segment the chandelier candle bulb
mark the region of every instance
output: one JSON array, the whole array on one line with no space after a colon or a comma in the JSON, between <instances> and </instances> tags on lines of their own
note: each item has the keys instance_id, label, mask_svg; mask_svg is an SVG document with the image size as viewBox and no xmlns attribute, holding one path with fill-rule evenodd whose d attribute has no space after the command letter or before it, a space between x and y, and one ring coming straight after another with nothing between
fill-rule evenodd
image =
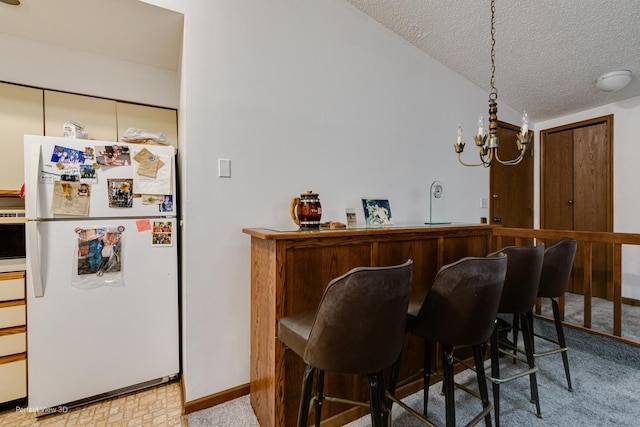
<instances>
[{"instance_id":1,"label":"chandelier candle bulb","mask_svg":"<svg viewBox=\"0 0 640 427\"><path fill-rule=\"evenodd\" d=\"M528 130L528 126L529 122L528 115L525 110L524 112L523 110L522 121L522 130L521 130L523 134L527 134Z\"/></svg>"},{"instance_id":2,"label":"chandelier candle bulb","mask_svg":"<svg viewBox=\"0 0 640 427\"><path fill-rule=\"evenodd\" d=\"M480 115L480 117L478 121L478 135L481 136L484 134L484 124L483 115Z\"/></svg>"},{"instance_id":3,"label":"chandelier candle bulb","mask_svg":"<svg viewBox=\"0 0 640 427\"><path fill-rule=\"evenodd\" d=\"M462 141L462 130L461 125L458 125L457 136L457 142L459 145Z\"/></svg>"}]
</instances>

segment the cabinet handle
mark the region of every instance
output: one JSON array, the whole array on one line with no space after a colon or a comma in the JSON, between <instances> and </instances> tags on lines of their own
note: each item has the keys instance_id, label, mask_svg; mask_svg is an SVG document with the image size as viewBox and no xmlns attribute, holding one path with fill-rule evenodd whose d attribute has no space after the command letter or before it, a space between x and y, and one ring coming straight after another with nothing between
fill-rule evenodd
<instances>
[{"instance_id":1,"label":"cabinet handle","mask_svg":"<svg viewBox=\"0 0 640 427\"><path fill-rule=\"evenodd\" d=\"M573 200L568 200L568 204L571 205L573 204Z\"/></svg>"},{"instance_id":2,"label":"cabinet handle","mask_svg":"<svg viewBox=\"0 0 640 427\"><path fill-rule=\"evenodd\" d=\"M494 217L493 220L494 223L501 223L502 219L501 217Z\"/></svg>"}]
</instances>

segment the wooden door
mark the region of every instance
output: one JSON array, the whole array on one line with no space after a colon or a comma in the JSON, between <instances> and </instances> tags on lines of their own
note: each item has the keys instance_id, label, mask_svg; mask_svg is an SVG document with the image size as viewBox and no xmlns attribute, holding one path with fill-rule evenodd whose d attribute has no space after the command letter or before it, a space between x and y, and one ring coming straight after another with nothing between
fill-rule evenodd
<instances>
[{"instance_id":1,"label":"wooden door","mask_svg":"<svg viewBox=\"0 0 640 427\"><path fill-rule=\"evenodd\" d=\"M574 230L573 213L573 129L568 129L545 135L544 144L544 149L541 154L541 164L544 164L545 172L541 202L543 206L541 220L542 228L562 230Z\"/></svg>"},{"instance_id":2,"label":"wooden door","mask_svg":"<svg viewBox=\"0 0 640 427\"><path fill-rule=\"evenodd\" d=\"M492 163L490 174L490 222L508 227L523 228L533 228L533 159L532 155L534 146L533 135L524 157L517 166L505 166L496 162ZM520 130L517 126L502 122L498 122L498 131L497 135L500 141L499 158L503 160L510 160L518 157L519 153L516 143L516 135ZM503 245L509 245L515 243L503 238Z\"/></svg>"},{"instance_id":3,"label":"wooden door","mask_svg":"<svg viewBox=\"0 0 640 427\"><path fill-rule=\"evenodd\" d=\"M565 230L590 231L613 231L612 131L613 127L613 115L599 118L542 131L541 156L541 228ZM611 299L612 248L603 244L594 244L592 250L592 296ZM574 271L568 291L583 294L583 267L584 263L582 246L579 245L574 264Z\"/></svg>"},{"instance_id":4,"label":"wooden door","mask_svg":"<svg viewBox=\"0 0 640 427\"><path fill-rule=\"evenodd\" d=\"M612 162L609 158L610 146L607 135L607 123L601 122L574 129L574 230L595 231L612 231L612 221L609 217L613 191L611 168ZM610 245L600 244L594 244L592 250L592 270L593 296L612 299L614 290L609 286L612 276L612 263L613 249Z\"/></svg>"}]
</instances>

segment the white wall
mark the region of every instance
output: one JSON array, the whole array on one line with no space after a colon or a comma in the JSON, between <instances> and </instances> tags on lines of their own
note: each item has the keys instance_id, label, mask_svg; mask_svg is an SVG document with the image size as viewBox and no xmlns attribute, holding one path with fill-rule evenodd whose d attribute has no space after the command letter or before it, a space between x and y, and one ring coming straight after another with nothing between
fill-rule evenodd
<instances>
[{"instance_id":1,"label":"white wall","mask_svg":"<svg viewBox=\"0 0 640 427\"><path fill-rule=\"evenodd\" d=\"M258 1L193 0L187 4L175 1L185 14L184 74L186 147L183 151L185 170L184 214L186 219L184 263L185 285L185 377L187 402L249 382L250 274L249 237L241 233L243 227L271 226L293 228L287 209L291 197L310 189L320 193L324 219L344 220L344 207L358 207L362 196L389 197L396 223L423 223L428 214L428 188L434 179L445 183L450 221L477 222L488 210L479 208L479 199L488 195L488 171L482 168L464 168L458 164L453 148L458 122L467 130L475 129L479 113L486 113L488 95L451 72L341 0L313 1L288 0ZM217 178L216 164L218 157L231 159L232 178ZM519 114L501 104L500 119L519 124Z\"/></svg>"},{"instance_id":2,"label":"white wall","mask_svg":"<svg viewBox=\"0 0 640 427\"><path fill-rule=\"evenodd\" d=\"M535 131L538 136L542 130L603 116L613 114L614 118L613 169L614 191L613 199L614 207L614 232L640 233L640 201L637 184L640 180L640 172L637 162L640 157L640 145L638 141L638 123L640 123L640 97L636 97L623 102L611 104L535 124ZM623 297L640 299L640 247L624 245L622 249L622 271ZM535 179L536 185L535 194L539 194L539 149L536 154ZM539 197L536 200L535 212L539 213ZM536 217L536 227L539 227L539 214Z\"/></svg>"}]
</instances>

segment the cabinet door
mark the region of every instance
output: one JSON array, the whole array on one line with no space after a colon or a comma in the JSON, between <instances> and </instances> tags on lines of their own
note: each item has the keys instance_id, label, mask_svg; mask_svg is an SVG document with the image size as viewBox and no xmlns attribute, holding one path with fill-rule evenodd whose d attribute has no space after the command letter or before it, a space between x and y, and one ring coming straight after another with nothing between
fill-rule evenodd
<instances>
[{"instance_id":1,"label":"cabinet door","mask_svg":"<svg viewBox=\"0 0 640 427\"><path fill-rule=\"evenodd\" d=\"M0 142L0 148L2 152L0 159L0 190L19 191L24 181L23 154L23 139L24 134L43 135L42 109L43 105L43 90L4 83L0 83Z\"/></svg>"},{"instance_id":2,"label":"cabinet door","mask_svg":"<svg viewBox=\"0 0 640 427\"><path fill-rule=\"evenodd\" d=\"M63 126L65 122L72 120L84 126L88 134L89 139L108 141L117 141L116 101L88 96L44 90L45 136L63 137Z\"/></svg>"},{"instance_id":3,"label":"cabinet door","mask_svg":"<svg viewBox=\"0 0 640 427\"><path fill-rule=\"evenodd\" d=\"M172 109L132 104L122 102L117 102L118 139L122 137L128 128L134 128L146 130L153 132L161 132L165 134L170 145L177 147L177 119L176 110Z\"/></svg>"},{"instance_id":4,"label":"cabinet door","mask_svg":"<svg viewBox=\"0 0 640 427\"><path fill-rule=\"evenodd\" d=\"M14 362L0 364L0 384L3 384L0 388L0 402L5 402L22 398L27 396L26 365L26 360L22 359Z\"/></svg>"},{"instance_id":5,"label":"cabinet door","mask_svg":"<svg viewBox=\"0 0 640 427\"><path fill-rule=\"evenodd\" d=\"M25 298L25 272L8 272L6 273L0 273L0 302L4 301L21 300Z\"/></svg>"}]
</instances>

